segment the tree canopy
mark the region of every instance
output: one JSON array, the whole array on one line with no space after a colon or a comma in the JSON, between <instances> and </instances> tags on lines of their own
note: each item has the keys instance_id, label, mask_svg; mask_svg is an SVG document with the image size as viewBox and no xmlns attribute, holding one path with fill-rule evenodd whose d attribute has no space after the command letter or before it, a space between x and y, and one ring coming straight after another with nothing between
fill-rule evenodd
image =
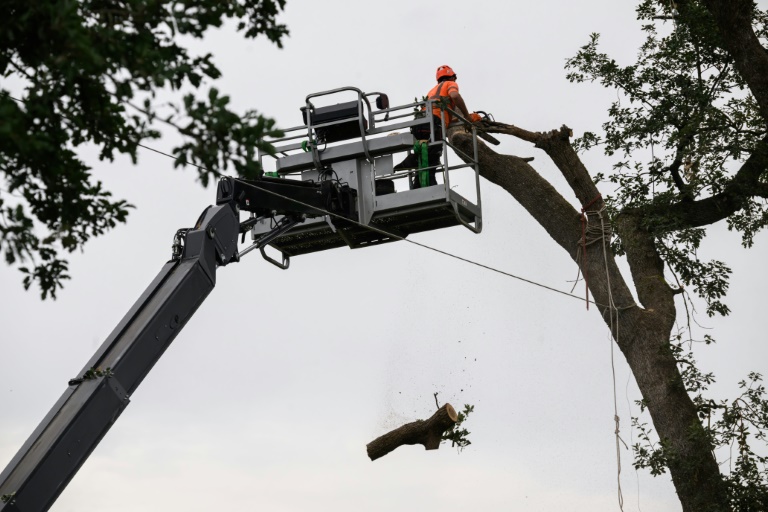
<instances>
[{"instance_id":1,"label":"tree canopy","mask_svg":"<svg viewBox=\"0 0 768 512\"><path fill-rule=\"evenodd\" d=\"M229 98L213 86L220 73L209 54L193 55L183 43L204 37L205 32L230 20L247 39L263 35L278 46L289 31L276 20L286 0L245 0L237 3L212 0L153 1L67 0L59 2L27 2L13 0L5 3L5 15L0 22L0 72L5 80L0 89L0 169L4 186L0 190L0 247L7 263L20 269L25 287L37 285L43 298L54 296L68 275L66 253L81 249L90 238L102 234L127 219L131 204L113 197L92 174L91 169L77 152L80 147L96 146L101 160L112 160L121 153L136 161L138 147L145 141L160 137L159 126L171 127L183 136L183 143L173 150L177 166L196 165L203 184L230 167L243 177L255 177L260 171L254 156L256 148L266 149L261 138L275 134L274 121L251 111L240 113L231 111ZM168 92L175 99L167 103Z\"/></svg>"},{"instance_id":2,"label":"tree canopy","mask_svg":"<svg viewBox=\"0 0 768 512\"><path fill-rule=\"evenodd\" d=\"M603 124L603 134L586 133L574 142L579 151L600 146L608 157L617 157L611 174L598 173L595 179L615 184L615 193L606 197L610 210L642 216L645 227L654 234L665 261L686 285L692 286L706 301L708 314L728 314L728 307L721 301L727 290L730 270L723 261L699 261L695 255L706 232L702 227L725 218L729 227L741 232L745 248L752 245L754 235L768 223L768 210L764 199L768 196L768 185L759 166L740 166L758 147L768 134L756 98L747 92L747 82L735 67L711 16L702 4L684 4L673 13L668 5L644 0L636 10L646 36L636 63L624 67L599 50L599 34L592 34L589 43L567 62L568 78L574 82L596 81L620 92L620 97L609 107L609 120ZM754 22L757 37L766 40L768 33L766 14L755 9Z\"/></svg>"}]
</instances>

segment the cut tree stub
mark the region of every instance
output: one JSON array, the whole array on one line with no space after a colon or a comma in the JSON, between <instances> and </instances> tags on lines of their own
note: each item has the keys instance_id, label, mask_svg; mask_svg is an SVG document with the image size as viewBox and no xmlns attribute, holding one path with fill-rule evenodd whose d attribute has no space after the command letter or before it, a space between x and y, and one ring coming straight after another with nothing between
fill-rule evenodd
<instances>
[{"instance_id":1,"label":"cut tree stub","mask_svg":"<svg viewBox=\"0 0 768 512\"><path fill-rule=\"evenodd\" d=\"M373 461L387 454L402 445L422 444L427 450L438 449L444 432L450 429L458 421L458 415L453 407L449 404L444 404L429 418L425 420L418 420L401 426L379 437L367 445L367 451L369 458Z\"/></svg>"}]
</instances>

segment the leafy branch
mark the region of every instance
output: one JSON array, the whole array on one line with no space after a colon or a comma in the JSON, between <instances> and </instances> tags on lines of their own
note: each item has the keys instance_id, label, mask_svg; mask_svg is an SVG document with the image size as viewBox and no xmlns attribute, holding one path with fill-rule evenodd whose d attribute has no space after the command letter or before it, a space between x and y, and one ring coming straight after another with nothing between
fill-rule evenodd
<instances>
[{"instance_id":1,"label":"leafy branch","mask_svg":"<svg viewBox=\"0 0 768 512\"><path fill-rule=\"evenodd\" d=\"M461 451L472 443L468 438L470 432L463 425L470 413L474 412L474 405L465 404L463 411L458 412L458 418L452 429L444 433L442 437L442 440L451 442L451 447L458 447L458 450Z\"/></svg>"},{"instance_id":2,"label":"leafy branch","mask_svg":"<svg viewBox=\"0 0 768 512\"><path fill-rule=\"evenodd\" d=\"M161 122L174 127L185 141L175 150L176 166L193 165L199 167L199 178L203 185L230 168L240 176L253 178L260 173L255 149L270 151L263 138L278 134L273 121L251 110L242 114L231 111L229 99L209 84L221 77L211 54L195 56L182 43L203 36L231 19L245 39L263 35L278 46L289 31L276 20L286 0L244 0L237 2L206 0L113 3L85 0L76 2L9 2L7 15L0 19L0 76L20 80L19 94L0 88L0 210L0 247L7 264L22 271L25 289L37 284L43 298L54 297L69 275L65 253L83 249L87 241L125 223L132 204L115 198L93 177L92 170L77 153L79 148L90 143L99 149L99 159L111 161L118 155L126 155L135 163L141 142L161 137L155 125ZM190 89L194 92L169 104L174 113L164 118L150 104L161 91L175 93Z\"/></svg>"}]
</instances>

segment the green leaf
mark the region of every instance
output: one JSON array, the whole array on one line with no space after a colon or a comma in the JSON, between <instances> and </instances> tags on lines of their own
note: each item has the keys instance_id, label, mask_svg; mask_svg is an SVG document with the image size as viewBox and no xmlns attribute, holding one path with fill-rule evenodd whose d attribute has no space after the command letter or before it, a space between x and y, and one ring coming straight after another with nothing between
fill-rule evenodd
<instances>
[{"instance_id":1,"label":"green leaf","mask_svg":"<svg viewBox=\"0 0 768 512\"><path fill-rule=\"evenodd\" d=\"M248 178L260 173L253 149L271 150L262 138L279 134L273 122L252 111L240 113L229 110L229 97L210 86L206 102L196 102L194 92L160 107L152 104L161 88L195 90L222 75L209 54L192 56L187 46L206 36L207 31L233 19L246 39L262 35L279 45L289 31L276 20L285 5L284 0L246 0L231 3L214 0L144 1L108 4L93 0L74 2L24 2L13 0L6 7L7 15L0 31L0 67L5 77L29 84L16 100L0 88L0 159L5 186L0 189L0 246L8 266L31 260L35 263L21 268L25 289L37 284L43 298L54 297L68 276L66 260L59 255L84 248L87 242L126 221L132 204L112 197L94 178L76 150L87 143L98 147L100 160L111 161L121 153L136 163L139 144L160 137L158 122L175 127L186 139L174 152L177 166L190 164L200 166L200 182L206 184L230 167ZM8 193L22 198L7 208Z\"/></svg>"}]
</instances>

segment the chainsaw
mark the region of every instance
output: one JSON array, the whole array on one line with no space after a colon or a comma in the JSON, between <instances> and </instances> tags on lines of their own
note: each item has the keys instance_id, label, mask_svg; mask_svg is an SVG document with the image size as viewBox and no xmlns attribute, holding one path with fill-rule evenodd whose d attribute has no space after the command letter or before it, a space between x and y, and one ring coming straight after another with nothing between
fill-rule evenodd
<instances>
[{"instance_id":1,"label":"chainsaw","mask_svg":"<svg viewBox=\"0 0 768 512\"><path fill-rule=\"evenodd\" d=\"M487 133L482 129L482 122L495 122L495 120L491 114L484 111L477 111L469 115L470 119L474 125L477 129L477 135L481 138L490 143L494 145L499 145L500 141L494 137ZM480 123L479 125L474 123Z\"/></svg>"}]
</instances>

